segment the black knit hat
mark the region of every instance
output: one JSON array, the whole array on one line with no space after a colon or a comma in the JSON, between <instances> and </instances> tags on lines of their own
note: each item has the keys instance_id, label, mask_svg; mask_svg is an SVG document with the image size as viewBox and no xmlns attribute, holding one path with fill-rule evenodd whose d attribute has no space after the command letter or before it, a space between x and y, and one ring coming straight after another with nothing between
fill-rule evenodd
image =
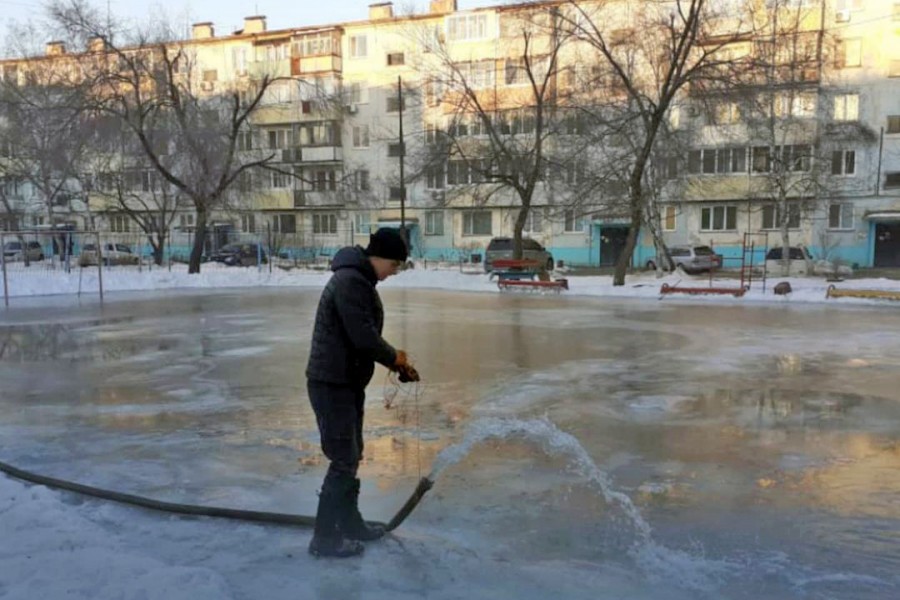
<instances>
[{"instance_id":1,"label":"black knit hat","mask_svg":"<svg viewBox=\"0 0 900 600\"><path fill-rule=\"evenodd\" d=\"M397 230L388 228L382 228L371 234L369 244L365 251L368 256L375 256L391 260L407 261L408 251L405 241Z\"/></svg>"}]
</instances>

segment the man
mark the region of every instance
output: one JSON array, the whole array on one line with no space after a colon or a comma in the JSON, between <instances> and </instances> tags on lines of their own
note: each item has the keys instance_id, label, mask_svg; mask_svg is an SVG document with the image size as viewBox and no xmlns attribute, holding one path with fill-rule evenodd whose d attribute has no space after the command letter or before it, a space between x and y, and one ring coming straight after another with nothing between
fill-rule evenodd
<instances>
[{"instance_id":1,"label":"man","mask_svg":"<svg viewBox=\"0 0 900 600\"><path fill-rule=\"evenodd\" d=\"M356 475L363 449L362 433L364 412L365 388L373 376L375 361L398 373L401 381L420 381L404 350L396 350L381 337L384 314L376 284L397 272L407 259L407 246L398 232L391 229L381 229L371 235L368 248L347 247L340 250L331 262L333 274L322 293L317 311L309 360L306 373L308 394L317 419L323 453L331 461L320 494L313 538L308 551L315 556L347 557L362 554L362 542L378 539L385 533L383 528L366 525L358 509L360 482Z\"/></svg>"}]
</instances>

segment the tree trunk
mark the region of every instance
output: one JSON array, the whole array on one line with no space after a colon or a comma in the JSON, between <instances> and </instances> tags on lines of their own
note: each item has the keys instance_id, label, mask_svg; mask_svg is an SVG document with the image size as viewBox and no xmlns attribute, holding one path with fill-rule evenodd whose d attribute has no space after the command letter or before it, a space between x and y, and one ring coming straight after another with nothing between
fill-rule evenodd
<instances>
[{"instance_id":1,"label":"tree trunk","mask_svg":"<svg viewBox=\"0 0 900 600\"><path fill-rule=\"evenodd\" d=\"M199 274L204 245L207 231L207 215L205 210L197 209L197 222L194 240L189 262L189 274Z\"/></svg>"},{"instance_id":2,"label":"tree trunk","mask_svg":"<svg viewBox=\"0 0 900 600\"><path fill-rule=\"evenodd\" d=\"M513 229L513 259L520 260L523 258L523 251L522 234L529 210L529 205L524 204L519 210Z\"/></svg>"},{"instance_id":3,"label":"tree trunk","mask_svg":"<svg viewBox=\"0 0 900 600\"><path fill-rule=\"evenodd\" d=\"M613 286L623 286L625 283L625 278L627 270L631 263L634 250L636 246L637 237L642 223L642 209L639 202L632 201L632 205L631 224L626 241L625 247L616 262L613 281Z\"/></svg>"}]
</instances>

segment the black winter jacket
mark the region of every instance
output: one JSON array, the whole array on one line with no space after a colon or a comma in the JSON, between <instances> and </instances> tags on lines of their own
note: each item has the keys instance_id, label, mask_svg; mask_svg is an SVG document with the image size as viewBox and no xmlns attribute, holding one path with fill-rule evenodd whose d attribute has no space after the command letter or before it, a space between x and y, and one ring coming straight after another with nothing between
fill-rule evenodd
<instances>
[{"instance_id":1,"label":"black winter jacket","mask_svg":"<svg viewBox=\"0 0 900 600\"><path fill-rule=\"evenodd\" d=\"M308 379L362 389L369 383L374 372L374 361L390 367L396 360L396 350L381 337L384 317L382 303L376 290L377 276L367 256L360 246L343 248L334 256L331 267L334 273L324 289L318 305L306 375Z\"/></svg>"}]
</instances>

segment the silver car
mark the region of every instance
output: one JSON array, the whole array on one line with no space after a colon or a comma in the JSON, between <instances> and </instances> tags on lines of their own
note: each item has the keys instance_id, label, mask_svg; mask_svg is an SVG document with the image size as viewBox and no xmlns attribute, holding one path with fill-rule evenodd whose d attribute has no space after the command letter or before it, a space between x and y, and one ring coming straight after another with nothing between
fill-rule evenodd
<instances>
[{"instance_id":1,"label":"silver car","mask_svg":"<svg viewBox=\"0 0 900 600\"><path fill-rule=\"evenodd\" d=\"M489 243L485 253L484 264L484 270L489 273L493 271L493 261L497 259L509 259L513 258L513 246L514 240L510 237L494 237ZM523 250L523 254L522 258L526 260L534 260L545 267L548 271L554 269L554 260L552 254L536 241L530 238L522 238Z\"/></svg>"},{"instance_id":2,"label":"silver car","mask_svg":"<svg viewBox=\"0 0 900 600\"><path fill-rule=\"evenodd\" d=\"M721 256L715 253L711 247L702 245L696 246L675 246L669 247L669 252L674 264L670 265L670 271L679 266L687 273L693 273L713 270L721 267L723 261ZM655 269L657 265L655 260L649 260L646 264L647 268Z\"/></svg>"},{"instance_id":3,"label":"silver car","mask_svg":"<svg viewBox=\"0 0 900 600\"><path fill-rule=\"evenodd\" d=\"M28 261L41 261L45 258L41 244L36 241L32 241L22 242L17 240L13 240L5 243L3 247L3 257L6 262L24 261L27 256Z\"/></svg>"}]
</instances>

